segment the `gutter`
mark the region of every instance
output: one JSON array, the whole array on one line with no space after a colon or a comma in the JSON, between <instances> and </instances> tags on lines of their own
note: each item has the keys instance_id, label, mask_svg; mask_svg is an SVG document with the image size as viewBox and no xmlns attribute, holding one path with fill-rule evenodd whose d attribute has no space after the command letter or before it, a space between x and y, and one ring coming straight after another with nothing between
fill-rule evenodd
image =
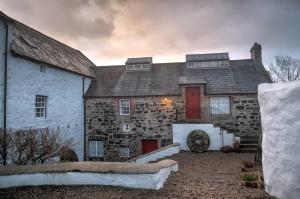
<instances>
[{"instance_id":1,"label":"gutter","mask_svg":"<svg viewBox=\"0 0 300 199\"><path fill-rule=\"evenodd\" d=\"M84 161L86 161L86 109L85 105L86 103L84 93L85 95L85 77L82 77L82 92L83 104L84 108L83 106L84 116L83 116L84 132Z\"/></svg>"},{"instance_id":2,"label":"gutter","mask_svg":"<svg viewBox=\"0 0 300 199\"><path fill-rule=\"evenodd\" d=\"M3 119L4 136L3 149L4 152L3 157L3 162L4 166L6 165L7 161L7 148L6 144L7 140L7 72L8 54L8 25L6 21L4 20L5 27L6 31L5 36L5 49L4 56L5 54L4 72L4 99L3 106L4 104Z\"/></svg>"}]
</instances>

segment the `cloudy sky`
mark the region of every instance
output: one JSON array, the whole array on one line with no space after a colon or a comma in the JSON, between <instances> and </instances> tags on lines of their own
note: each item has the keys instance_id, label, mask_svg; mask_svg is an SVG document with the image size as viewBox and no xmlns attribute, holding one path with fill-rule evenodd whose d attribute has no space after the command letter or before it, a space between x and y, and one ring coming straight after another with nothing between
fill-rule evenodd
<instances>
[{"instance_id":1,"label":"cloudy sky","mask_svg":"<svg viewBox=\"0 0 300 199\"><path fill-rule=\"evenodd\" d=\"M265 65L269 65L273 59L274 55L289 55L300 58L300 0L293 0L213 0L102 0L0 0L0 9L9 16L22 22L83 52L97 65L104 65L123 64L127 57L154 56L154 62L161 62L184 61L186 53L198 53L229 52L231 59L250 58L249 50L254 42L261 43L263 48L263 60Z\"/></svg>"}]
</instances>

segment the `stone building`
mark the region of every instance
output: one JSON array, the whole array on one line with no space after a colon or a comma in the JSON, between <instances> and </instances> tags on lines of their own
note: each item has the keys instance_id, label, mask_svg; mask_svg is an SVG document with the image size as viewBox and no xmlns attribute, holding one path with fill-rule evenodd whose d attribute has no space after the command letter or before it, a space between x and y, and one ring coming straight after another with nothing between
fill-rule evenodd
<instances>
[{"instance_id":1,"label":"stone building","mask_svg":"<svg viewBox=\"0 0 300 199\"><path fill-rule=\"evenodd\" d=\"M136 58L129 58L124 65L96 67L96 78L91 84L85 96L87 144L87 155L91 160L120 161L125 160L173 143L173 124L213 124L237 137L258 137L261 133L261 127L259 109L257 98L257 88L258 84L271 81L262 63L261 46L256 43L250 50L252 59L230 60L228 53L200 54L192 54L186 55L186 61L175 63L152 63L152 57Z\"/></svg>"},{"instance_id":2,"label":"stone building","mask_svg":"<svg viewBox=\"0 0 300 199\"><path fill-rule=\"evenodd\" d=\"M83 96L88 87L92 79L95 75L93 69L95 65L79 51L68 46L35 30L28 26L7 16L0 11L0 103L0 129L10 129L47 128L55 129L59 128L66 138L72 138L75 145L74 148L80 161L84 159L84 100Z\"/></svg>"}]
</instances>

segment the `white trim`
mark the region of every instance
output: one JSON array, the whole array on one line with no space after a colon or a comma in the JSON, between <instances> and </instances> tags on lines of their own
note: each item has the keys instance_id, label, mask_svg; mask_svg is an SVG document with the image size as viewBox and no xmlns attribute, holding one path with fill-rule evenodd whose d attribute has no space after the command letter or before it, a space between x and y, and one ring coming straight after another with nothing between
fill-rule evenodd
<instances>
[{"instance_id":1,"label":"white trim","mask_svg":"<svg viewBox=\"0 0 300 199\"><path fill-rule=\"evenodd\" d=\"M104 141L96 140L89 140L89 157L104 157Z\"/></svg>"},{"instance_id":2,"label":"white trim","mask_svg":"<svg viewBox=\"0 0 300 199\"><path fill-rule=\"evenodd\" d=\"M119 114L122 115L130 115L130 110L131 100L127 98L128 99L119 99ZM124 109L128 109L129 110L124 110Z\"/></svg>"},{"instance_id":3,"label":"white trim","mask_svg":"<svg viewBox=\"0 0 300 199\"><path fill-rule=\"evenodd\" d=\"M35 97L35 117L38 118L46 118L47 112L47 96L37 95Z\"/></svg>"}]
</instances>

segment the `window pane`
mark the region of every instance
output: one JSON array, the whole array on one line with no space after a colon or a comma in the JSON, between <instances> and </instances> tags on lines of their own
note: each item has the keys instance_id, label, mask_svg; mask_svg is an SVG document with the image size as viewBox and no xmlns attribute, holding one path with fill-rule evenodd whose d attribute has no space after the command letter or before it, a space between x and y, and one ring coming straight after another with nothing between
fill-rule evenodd
<instances>
[{"instance_id":1,"label":"window pane","mask_svg":"<svg viewBox=\"0 0 300 199\"><path fill-rule=\"evenodd\" d=\"M36 96L35 103L35 113L36 117L44 117L45 119L46 113L46 101L47 97L45 96Z\"/></svg>"},{"instance_id":2,"label":"window pane","mask_svg":"<svg viewBox=\"0 0 300 199\"><path fill-rule=\"evenodd\" d=\"M119 101L119 105L120 115L130 115L130 99L120 99Z\"/></svg>"},{"instance_id":3,"label":"window pane","mask_svg":"<svg viewBox=\"0 0 300 199\"><path fill-rule=\"evenodd\" d=\"M103 157L104 155L104 142L102 141L89 141L89 156L94 157Z\"/></svg>"},{"instance_id":4,"label":"window pane","mask_svg":"<svg viewBox=\"0 0 300 199\"><path fill-rule=\"evenodd\" d=\"M228 97L210 97L210 101L211 113L214 114L226 114L224 113L229 114L230 112L230 98Z\"/></svg>"},{"instance_id":5,"label":"window pane","mask_svg":"<svg viewBox=\"0 0 300 199\"><path fill-rule=\"evenodd\" d=\"M122 157L130 157L129 151L129 147L120 147L119 150L119 156Z\"/></svg>"}]
</instances>

